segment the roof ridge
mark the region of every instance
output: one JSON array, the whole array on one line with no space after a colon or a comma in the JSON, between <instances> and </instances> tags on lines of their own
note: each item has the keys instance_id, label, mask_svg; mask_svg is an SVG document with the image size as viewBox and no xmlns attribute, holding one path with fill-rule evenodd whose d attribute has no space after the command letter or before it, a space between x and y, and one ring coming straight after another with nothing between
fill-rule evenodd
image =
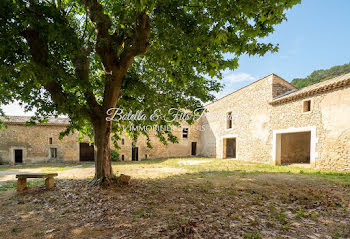
<instances>
[{"instance_id":1,"label":"roof ridge","mask_svg":"<svg viewBox=\"0 0 350 239\"><path fill-rule=\"evenodd\" d=\"M277 77L284 82L287 83L287 84L295 89L297 89L295 85L294 85L290 82L289 82L283 78L278 75L274 73L269 74L272 75L273 75Z\"/></svg>"},{"instance_id":2,"label":"roof ridge","mask_svg":"<svg viewBox=\"0 0 350 239\"><path fill-rule=\"evenodd\" d=\"M332 78L306 87L293 92L294 91L290 91L283 95L275 98L270 102L270 104L275 105L277 104L286 102L301 98L310 96L319 93L321 93L329 91L349 85L350 85L350 73L340 75Z\"/></svg>"},{"instance_id":3,"label":"roof ridge","mask_svg":"<svg viewBox=\"0 0 350 239\"><path fill-rule=\"evenodd\" d=\"M262 78L261 78L242 87L226 95L219 98L214 101L211 102L204 106L206 106L210 105L218 101L239 91L256 83L272 75L274 75L280 78L285 81L284 79L273 73L271 73L267 75Z\"/></svg>"},{"instance_id":4,"label":"roof ridge","mask_svg":"<svg viewBox=\"0 0 350 239\"><path fill-rule=\"evenodd\" d=\"M6 116L1 116L0 119L1 120L7 123L12 124L24 124L30 120L33 116L27 116L9 115L4 115ZM48 122L43 124L44 125L65 125L69 124L69 118L65 117L48 117Z\"/></svg>"}]
</instances>

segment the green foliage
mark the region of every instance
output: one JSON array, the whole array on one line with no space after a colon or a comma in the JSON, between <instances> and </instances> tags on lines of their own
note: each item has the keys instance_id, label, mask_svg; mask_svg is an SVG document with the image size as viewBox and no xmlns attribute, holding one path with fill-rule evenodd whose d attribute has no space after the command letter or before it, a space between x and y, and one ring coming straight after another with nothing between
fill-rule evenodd
<instances>
[{"instance_id":1,"label":"green foliage","mask_svg":"<svg viewBox=\"0 0 350 239\"><path fill-rule=\"evenodd\" d=\"M244 236L244 239L261 239L262 237L261 232L259 231L255 232L246 233Z\"/></svg>"},{"instance_id":2,"label":"green foliage","mask_svg":"<svg viewBox=\"0 0 350 239\"><path fill-rule=\"evenodd\" d=\"M169 108L193 110L214 99L214 92L221 90L220 80L224 69L237 69L239 56L243 54L262 56L268 52L275 52L279 47L270 43L265 43L262 39L274 31L274 27L286 19L285 11L301 0L253 0L239 1L207 0L203 1L193 0L106 0L97 2L93 0L49 1L1 0L0 5L0 103L5 104L15 100L20 101L26 110L36 110L35 120L64 114L70 118L70 126L61 135L62 137L76 131L93 137L93 121L104 120L108 108L116 106L126 111L142 110L148 116L157 108L162 115L167 115ZM136 141L140 134L144 134L148 139L148 146L151 147L147 132L137 132L128 130L127 126L136 125L178 125L178 122L168 122L160 119L153 121L118 121L113 124L114 141L118 140L120 134L124 131ZM177 138L170 132L159 131L157 136L165 145L168 141L177 143Z\"/></svg>"},{"instance_id":3,"label":"green foliage","mask_svg":"<svg viewBox=\"0 0 350 239\"><path fill-rule=\"evenodd\" d=\"M111 160L114 161L120 161L119 153L115 150L111 150Z\"/></svg>"},{"instance_id":4,"label":"green foliage","mask_svg":"<svg viewBox=\"0 0 350 239\"><path fill-rule=\"evenodd\" d=\"M4 184L0 184L0 192L3 191L15 190L17 186L17 182L13 181L10 181ZM30 187L35 187L42 186L44 184L44 180L42 179L38 180L31 180L27 182L27 186Z\"/></svg>"},{"instance_id":5,"label":"green foliage","mask_svg":"<svg viewBox=\"0 0 350 239\"><path fill-rule=\"evenodd\" d=\"M303 88L307 86L315 84L344 74L350 73L350 63L347 64L335 66L329 69L325 69L317 70L313 72L308 76L305 78L297 78L293 79L291 83L297 87L299 89Z\"/></svg>"}]
</instances>

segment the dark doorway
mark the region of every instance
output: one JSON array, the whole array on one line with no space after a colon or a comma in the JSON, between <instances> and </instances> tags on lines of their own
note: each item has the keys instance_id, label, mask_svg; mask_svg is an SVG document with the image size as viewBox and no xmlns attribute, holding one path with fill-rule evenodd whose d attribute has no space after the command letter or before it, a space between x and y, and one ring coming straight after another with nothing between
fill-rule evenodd
<instances>
[{"instance_id":1,"label":"dark doorway","mask_svg":"<svg viewBox=\"0 0 350 239\"><path fill-rule=\"evenodd\" d=\"M23 163L23 151L21 150L14 150L15 156L15 163L18 164Z\"/></svg>"},{"instance_id":2,"label":"dark doorway","mask_svg":"<svg viewBox=\"0 0 350 239\"><path fill-rule=\"evenodd\" d=\"M132 161L138 161L138 147L134 147L133 149L132 147Z\"/></svg>"},{"instance_id":3,"label":"dark doorway","mask_svg":"<svg viewBox=\"0 0 350 239\"><path fill-rule=\"evenodd\" d=\"M312 132L298 132L294 133L285 133L281 134L281 164L290 164L297 163L304 164L302 163L308 164L310 163L311 133Z\"/></svg>"},{"instance_id":4,"label":"dark doorway","mask_svg":"<svg viewBox=\"0 0 350 239\"><path fill-rule=\"evenodd\" d=\"M94 161L94 148L93 144L91 145L90 145L87 143L80 143L80 161Z\"/></svg>"},{"instance_id":5,"label":"dark doorway","mask_svg":"<svg viewBox=\"0 0 350 239\"><path fill-rule=\"evenodd\" d=\"M57 159L57 148L50 148L50 158L53 159Z\"/></svg>"},{"instance_id":6,"label":"dark doorway","mask_svg":"<svg viewBox=\"0 0 350 239\"><path fill-rule=\"evenodd\" d=\"M195 156L196 154L197 142L192 142L191 153L192 156Z\"/></svg>"},{"instance_id":7,"label":"dark doorway","mask_svg":"<svg viewBox=\"0 0 350 239\"><path fill-rule=\"evenodd\" d=\"M226 158L236 158L236 139L234 138L230 138L226 139Z\"/></svg>"}]
</instances>

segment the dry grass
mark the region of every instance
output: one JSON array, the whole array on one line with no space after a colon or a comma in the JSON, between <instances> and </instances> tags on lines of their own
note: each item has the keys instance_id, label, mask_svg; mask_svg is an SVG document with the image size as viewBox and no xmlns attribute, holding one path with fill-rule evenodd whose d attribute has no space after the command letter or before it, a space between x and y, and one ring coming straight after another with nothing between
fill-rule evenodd
<instances>
[{"instance_id":1,"label":"dry grass","mask_svg":"<svg viewBox=\"0 0 350 239\"><path fill-rule=\"evenodd\" d=\"M124 162L114 164L114 170L132 175L134 179L129 187L102 189L87 186L87 180L78 180L62 179L57 181L56 189L45 191L40 188L33 189L23 194L18 194L11 190L0 193L0 238L210 238L350 238L350 197L349 174L285 167L275 167L209 159L204 159L210 161L196 164L188 164L182 162L195 159L170 159L133 163Z\"/></svg>"}]
</instances>

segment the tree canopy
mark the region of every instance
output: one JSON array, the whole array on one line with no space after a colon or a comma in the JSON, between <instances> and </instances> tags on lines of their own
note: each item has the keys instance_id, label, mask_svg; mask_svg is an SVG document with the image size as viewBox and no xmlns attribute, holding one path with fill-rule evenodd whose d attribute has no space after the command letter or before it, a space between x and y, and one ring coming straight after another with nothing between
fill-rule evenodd
<instances>
[{"instance_id":1,"label":"tree canopy","mask_svg":"<svg viewBox=\"0 0 350 239\"><path fill-rule=\"evenodd\" d=\"M16 100L24 104L26 110L36 109L37 116L55 116L63 114L69 116L71 124L64 134L68 134L76 130L94 137L97 154L96 167L100 168L103 163L110 161L109 144L109 135L114 132L117 138L123 130L122 126L141 123L128 121L106 122L106 113L108 109L115 107L130 111L140 109L147 113L159 108L166 115L169 108L175 108L192 110L213 99L213 92L220 90L221 71L228 68L234 70L238 65L239 56L243 54L258 55L277 51L277 46L270 43L266 43L261 40L274 31L274 26L286 19L285 11L301 0L246 0L242 1L224 0L112 0L1 0L0 5L0 88L2 104ZM177 140L170 132L158 132L158 136L164 142ZM106 165L108 173L102 170L98 176L111 174L110 165ZM170 124L160 120L146 123L165 125ZM136 139L141 132L129 132Z\"/></svg>"},{"instance_id":2,"label":"tree canopy","mask_svg":"<svg viewBox=\"0 0 350 239\"><path fill-rule=\"evenodd\" d=\"M303 88L307 86L315 84L344 74L350 73L350 63L342 65L334 66L328 69L322 69L313 71L310 75L305 78L297 78L293 79L291 83L297 87L299 89Z\"/></svg>"}]
</instances>

